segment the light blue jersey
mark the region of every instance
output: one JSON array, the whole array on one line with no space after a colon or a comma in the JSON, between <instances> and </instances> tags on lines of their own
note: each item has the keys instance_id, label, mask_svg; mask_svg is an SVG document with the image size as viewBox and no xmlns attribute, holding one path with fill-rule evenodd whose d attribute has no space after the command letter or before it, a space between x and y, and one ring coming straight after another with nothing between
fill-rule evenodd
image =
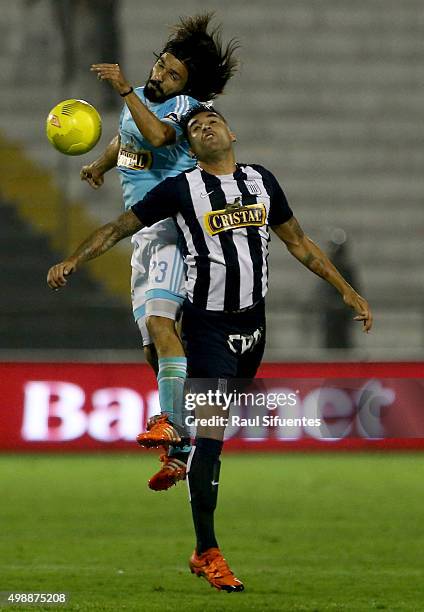
<instances>
[{"instance_id":1,"label":"light blue jersey","mask_svg":"<svg viewBox=\"0 0 424 612\"><path fill-rule=\"evenodd\" d=\"M144 87L135 88L135 93L157 118L172 125L176 132L176 144L162 147L154 147L145 139L137 127L127 106L122 110L119 127L120 143L117 165L122 187L125 210L142 200L149 191L166 178L175 176L194 166L194 161L189 154L189 147L180 126L180 120L192 108L200 103L187 95L179 95L160 103L151 102L144 97ZM146 316L155 315L175 320L185 294L185 274L183 262L178 243L178 233L173 219L166 219L149 227L145 227L132 236L133 251L131 261L132 270L131 283L131 292L134 317L138 324L142 333L144 346L152 343L146 325Z\"/></svg>"},{"instance_id":2,"label":"light blue jersey","mask_svg":"<svg viewBox=\"0 0 424 612\"><path fill-rule=\"evenodd\" d=\"M158 148L151 145L143 136L137 127L126 104L121 114L119 130L120 136L120 147L117 164L123 191L124 204L126 210L139 201L143 199L146 193L167 177L172 177L192 167L194 162L188 151L188 144L183 135L179 123L183 115L200 103L189 96L179 95L160 103L151 102L145 98L143 91L144 87L135 88L135 93L156 117L172 125L176 131L177 139L175 144Z\"/></svg>"}]
</instances>

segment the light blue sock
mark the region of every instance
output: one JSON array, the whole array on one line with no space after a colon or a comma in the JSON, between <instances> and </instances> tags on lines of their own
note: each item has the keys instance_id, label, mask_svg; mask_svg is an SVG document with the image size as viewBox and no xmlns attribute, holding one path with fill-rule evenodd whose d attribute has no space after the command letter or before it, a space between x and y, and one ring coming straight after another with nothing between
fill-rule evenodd
<instances>
[{"instance_id":1,"label":"light blue sock","mask_svg":"<svg viewBox=\"0 0 424 612\"><path fill-rule=\"evenodd\" d=\"M184 357L162 357L159 361L158 383L159 393L159 401L161 412L166 412L172 422L185 427L184 420L184 385L187 374L187 359ZM189 453L191 449L191 445L185 445L183 448L170 446L168 453L169 456L180 453Z\"/></svg>"},{"instance_id":2,"label":"light blue sock","mask_svg":"<svg viewBox=\"0 0 424 612\"><path fill-rule=\"evenodd\" d=\"M170 357L168 358L161 358L157 361L159 366L158 377L159 399L161 412L165 412L169 415L169 419L176 424L185 427L184 420L184 387L187 371L187 359L184 357ZM168 453L171 457L174 453L190 452L191 446L187 445L183 447L170 447Z\"/></svg>"},{"instance_id":3,"label":"light blue sock","mask_svg":"<svg viewBox=\"0 0 424 612\"><path fill-rule=\"evenodd\" d=\"M158 363L159 367L157 379L158 380L159 398L161 412L166 412L169 416L170 420L179 425L184 425L183 420L184 387L187 371L187 359L184 357L171 357L167 358L159 358Z\"/></svg>"}]
</instances>

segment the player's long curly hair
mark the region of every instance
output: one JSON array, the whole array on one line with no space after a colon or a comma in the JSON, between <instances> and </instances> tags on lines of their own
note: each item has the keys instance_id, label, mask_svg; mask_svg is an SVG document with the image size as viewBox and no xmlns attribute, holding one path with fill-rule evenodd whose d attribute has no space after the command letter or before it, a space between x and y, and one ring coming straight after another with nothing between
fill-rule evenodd
<instances>
[{"instance_id":1,"label":"player's long curly hair","mask_svg":"<svg viewBox=\"0 0 424 612\"><path fill-rule=\"evenodd\" d=\"M215 98L218 94L222 93L227 82L235 73L238 67L238 60L234 55L236 50L240 47L238 40L233 38L224 48L222 41L220 24L209 33L208 30L210 22L214 16L212 12L188 17L182 17L179 24L172 27L173 32L167 42L160 55L166 52L170 53L186 65L189 74L187 84L184 91L199 101L207 101Z\"/></svg>"}]
</instances>

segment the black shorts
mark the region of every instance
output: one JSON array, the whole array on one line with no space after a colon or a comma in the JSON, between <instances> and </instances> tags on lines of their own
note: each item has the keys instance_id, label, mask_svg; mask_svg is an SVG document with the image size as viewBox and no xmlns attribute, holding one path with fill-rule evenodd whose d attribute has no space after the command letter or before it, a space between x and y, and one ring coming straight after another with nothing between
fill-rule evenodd
<instances>
[{"instance_id":1,"label":"black shorts","mask_svg":"<svg viewBox=\"0 0 424 612\"><path fill-rule=\"evenodd\" d=\"M182 330L188 362L188 377L193 378L228 378L250 379L254 378L263 356L265 345L265 305L263 299L252 308L236 313L227 313L205 310L194 306L187 299L183 305L183 315Z\"/></svg>"}]
</instances>

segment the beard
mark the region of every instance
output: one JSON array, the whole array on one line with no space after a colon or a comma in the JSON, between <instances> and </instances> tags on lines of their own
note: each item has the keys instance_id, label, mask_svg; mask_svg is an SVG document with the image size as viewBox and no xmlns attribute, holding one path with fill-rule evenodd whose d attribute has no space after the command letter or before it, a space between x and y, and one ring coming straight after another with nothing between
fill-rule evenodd
<instances>
[{"instance_id":1,"label":"beard","mask_svg":"<svg viewBox=\"0 0 424 612\"><path fill-rule=\"evenodd\" d=\"M144 88L144 94L147 99L152 102L163 102L168 98L164 94L161 88L160 84L150 78L149 77Z\"/></svg>"},{"instance_id":2,"label":"beard","mask_svg":"<svg viewBox=\"0 0 424 612\"><path fill-rule=\"evenodd\" d=\"M157 103L164 102L169 99L173 97L182 93L182 90L171 93L166 95L163 91L160 83L152 79L152 71L151 71L146 82L144 89L144 94L145 98L151 102L155 102Z\"/></svg>"}]
</instances>

